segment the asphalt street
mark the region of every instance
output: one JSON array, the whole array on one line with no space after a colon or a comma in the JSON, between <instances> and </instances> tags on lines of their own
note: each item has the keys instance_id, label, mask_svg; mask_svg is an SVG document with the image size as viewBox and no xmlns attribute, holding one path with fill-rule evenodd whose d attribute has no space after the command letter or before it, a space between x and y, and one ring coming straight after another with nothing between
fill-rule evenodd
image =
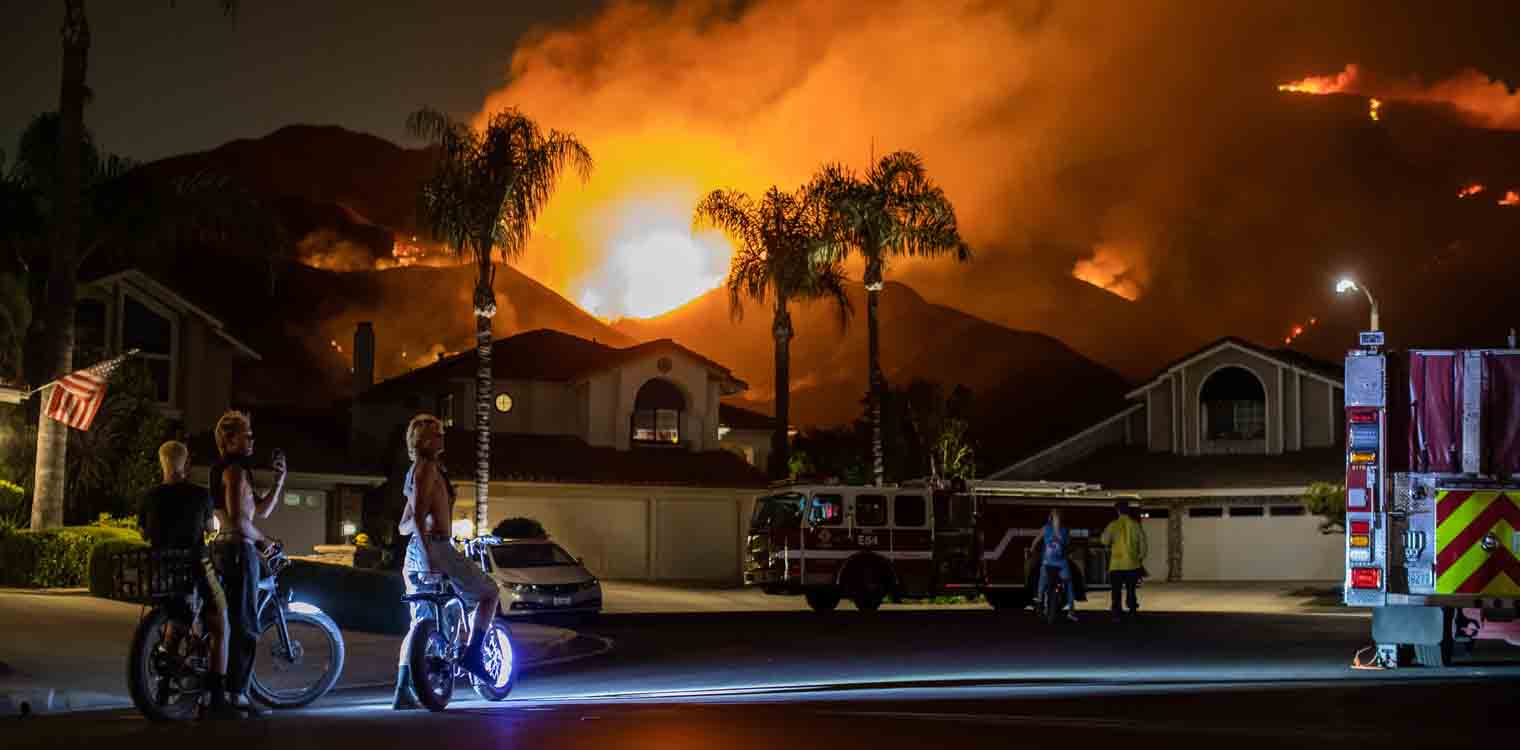
<instances>
[{"instance_id":1,"label":"asphalt street","mask_svg":"<svg viewBox=\"0 0 1520 750\"><path fill-rule=\"evenodd\" d=\"M1520 728L1520 648L1484 647L1451 669L1349 670L1352 654L1368 642L1368 620L1351 612L1314 615L1151 613L1134 623L1116 624L1094 611L1078 623L1047 626L1028 613L926 609L875 613L748 612L727 614L607 615L581 630L611 638L617 647L609 654L527 673L507 702L460 700L442 715L391 712L388 690L340 690L308 710L280 713L270 719L196 726L154 726L125 711L5 721L0 740L7 748L99 745L101 741L161 746L212 738L227 747L436 746L617 747L1000 747L1037 741L1094 741L1125 736L1150 747L1192 740L1254 746L1310 739L1345 746L1456 746L1484 737L1513 737Z\"/></svg>"}]
</instances>

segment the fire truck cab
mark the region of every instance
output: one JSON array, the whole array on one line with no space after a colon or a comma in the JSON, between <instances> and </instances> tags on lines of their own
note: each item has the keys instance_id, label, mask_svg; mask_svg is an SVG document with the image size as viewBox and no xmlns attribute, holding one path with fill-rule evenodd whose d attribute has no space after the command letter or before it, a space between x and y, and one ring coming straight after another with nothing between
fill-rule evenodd
<instances>
[{"instance_id":1,"label":"fire truck cab","mask_svg":"<svg viewBox=\"0 0 1520 750\"><path fill-rule=\"evenodd\" d=\"M882 487L814 483L780 484L756 501L748 534L744 566L744 582L774 594L803 594L813 610L829 611L848 598L861 610L876 610L885 598L921 598L947 594L981 593L995 609L1022 608L1032 602L1039 570L1027 551L1053 508L1060 508L1072 538L1070 556L1078 598L1089 588L1106 588L1108 552L1097 540L1105 526L1115 518L1114 505L1120 497L1084 483L985 482L950 487L929 481Z\"/></svg>"},{"instance_id":2,"label":"fire truck cab","mask_svg":"<svg viewBox=\"0 0 1520 750\"><path fill-rule=\"evenodd\" d=\"M1501 639L1520 646L1520 435L1520 349L1378 351L1379 338L1363 334L1368 347L1349 352L1345 362L1346 424L1346 559L1343 597L1346 605L1371 608L1379 661L1387 667L1412 662L1432 666L1449 665L1454 645L1481 639Z\"/></svg>"}]
</instances>

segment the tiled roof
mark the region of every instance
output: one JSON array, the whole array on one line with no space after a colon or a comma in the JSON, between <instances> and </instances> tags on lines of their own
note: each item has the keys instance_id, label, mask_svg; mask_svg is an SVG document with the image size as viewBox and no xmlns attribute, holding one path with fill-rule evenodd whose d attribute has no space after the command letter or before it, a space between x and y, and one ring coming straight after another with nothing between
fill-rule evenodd
<instances>
[{"instance_id":1,"label":"tiled roof","mask_svg":"<svg viewBox=\"0 0 1520 750\"><path fill-rule=\"evenodd\" d=\"M1343 480L1345 455L1340 448L1316 448L1276 455L1220 455L1182 456L1170 453L1152 453L1142 447L1111 446L1039 479L1098 483L1107 490L1188 489L1225 489L1239 487L1299 487L1316 481L1337 482Z\"/></svg>"},{"instance_id":2,"label":"tiled roof","mask_svg":"<svg viewBox=\"0 0 1520 750\"><path fill-rule=\"evenodd\" d=\"M661 339L625 348L617 348L551 329L539 329L496 340L491 353L493 375L496 379L570 382L617 366L640 357L662 352L679 352L700 362L720 375L743 386L727 368L669 339ZM457 378L474 378L476 365L476 352L472 349L377 384L360 396L364 400L380 400L411 393L417 386Z\"/></svg>"},{"instance_id":3,"label":"tiled roof","mask_svg":"<svg viewBox=\"0 0 1520 750\"><path fill-rule=\"evenodd\" d=\"M641 447L626 451L592 446L577 437L497 433L492 436L491 471L493 480L602 484L623 484L736 488L761 488L767 485L766 476L734 454L724 451L694 452L675 447ZM468 481L474 473L474 431L449 430L445 438L445 461L454 480Z\"/></svg>"}]
</instances>

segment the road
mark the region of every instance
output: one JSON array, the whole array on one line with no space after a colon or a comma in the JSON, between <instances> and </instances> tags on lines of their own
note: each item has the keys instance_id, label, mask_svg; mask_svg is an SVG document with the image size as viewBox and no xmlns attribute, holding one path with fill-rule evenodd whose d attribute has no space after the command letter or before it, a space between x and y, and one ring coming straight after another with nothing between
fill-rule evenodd
<instances>
[{"instance_id":1,"label":"road","mask_svg":"<svg viewBox=\"0 0 1520 750\"><path fill-rule=\"evenodd\" d=\"M1028 614L925 609L873 613L842 611L824 617L807 612L607 616L582 630L610 637L617 643L613 653L527 674L508 702L460 701L442 715L390 712L388 690L341 690L311 709L230 725L157 727L124 712L13 720L0 733L6 748L81 745L117 741L173 744L212 736L231 747L327 748L355 743L383 748L487 740L492 747L779 747L1008 747L1012 740L1090 741L1129 736L1154 744L1191 739L1255 746L1308 739L1335 741L1336 746L1461 744L1478 736L1514 736L1520 717L1511 708L1520 685L1520 657L1501 649L1484 649L1452 669L1366 672L1347 669L1353 652L1367 642L1368 620L1358 616L1153 613L1134 624L1118 625L1094 612L1079 623L1048 627Z\"/></svg>"}]
</instances>

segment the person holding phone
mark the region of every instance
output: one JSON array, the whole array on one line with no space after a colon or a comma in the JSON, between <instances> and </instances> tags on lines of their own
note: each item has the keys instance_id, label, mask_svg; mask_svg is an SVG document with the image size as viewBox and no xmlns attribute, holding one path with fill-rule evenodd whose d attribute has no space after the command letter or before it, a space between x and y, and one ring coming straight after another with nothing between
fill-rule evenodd
<instances>
[{"instance_id":1,"label":"person holding phone","mask_svg":"<svg viewBox=\"0 0 1520 750\"><path fill-rule=\"evenodd\" d=\"M258 637L257 606L257 586L262 573L262 559L277 548L257 527L254 520L268 518L283 499L287 472L286 459L282 451L276 450L272 455L273 486L261 495L255 491L252 461L255 440L248 415L229 410L219 420L213 432L221 459L212 467L209 478L210 490L224 520L212 550L224 579L227 600L229 635L227 690L236 696L240 707L254 716L267 715L268 711L255 706L247 696Z\"/></svg>"}]
</instances>

